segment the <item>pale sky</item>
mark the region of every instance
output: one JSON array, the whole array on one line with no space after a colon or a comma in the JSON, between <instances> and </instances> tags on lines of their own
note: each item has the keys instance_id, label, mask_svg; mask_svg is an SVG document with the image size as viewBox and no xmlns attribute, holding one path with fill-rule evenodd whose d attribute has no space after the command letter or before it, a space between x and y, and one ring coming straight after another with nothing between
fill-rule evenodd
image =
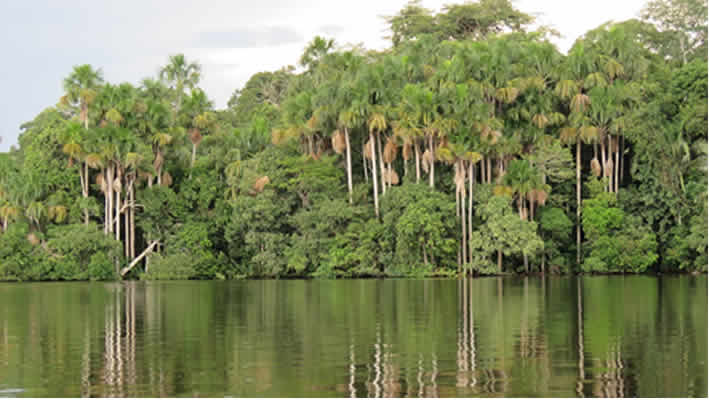
<instances>
[{"instance_id":1,"label":"pale sky","mask_svg":"<svg viewBox=\"0 0 709 400\"><path fill-rule=\"evenodd\" d=\"M0 47L4 53L1 64L0 85L3 101L0 110L0 151L7 151L17 140L21 124L32 119L45 108L56 104L62 93L62 80L71 72L72 66L87 63L102 69L106 80L115 83L127 81L136 84L144 77L155 76L170 54L183 53L191 60L197 60L203 67L201 86L218 108L223 108L234 90L241 87L252 74L295 64L306 45L315 35L333 37L338 44L363 43L366 48L380 49L388 46L386 23L381 17L394 14L405 5L406 0L247 0L135 0L107 1L85 0L62 2L51 0L0 1ZM566 52L577 37L609 20L620 21L636 17L647 0L516 0L514 5L521 10L538 16L540 22L554 26L564 37L554 40L562 52ZM422 0L425 7L438 10L445 4L461 2L450 0Z\"/></svg>"}]
</instances>

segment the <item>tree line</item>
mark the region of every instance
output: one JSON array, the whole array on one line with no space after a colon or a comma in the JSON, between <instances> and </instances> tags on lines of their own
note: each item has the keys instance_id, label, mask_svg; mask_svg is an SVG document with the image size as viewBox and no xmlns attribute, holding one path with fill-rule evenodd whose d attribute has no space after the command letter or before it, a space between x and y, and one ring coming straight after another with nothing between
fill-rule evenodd
<instances>
[{"instance_id":1,"label":"tree line","mask_svg":"<svg viewBox=\"0 0 709 400\"><path fill-rule=\"evenodd\" d=\"M80 64L64 81L64 97L20 128L19 147L0 155L0 280L141 279L231 279L245 277L298 277L409 276L520 273L707 271L707 3L702 0L652 0L637 19L608 23L586 33L564 55L548 40L557 33L550 27L534 27L535 18L514 8L508 0L483 0L446 6L437 14L413 0L388 20L393 46L381 51L337 44L332 39L314 37L295 66L255 74L229 101L226 109L217 110L199 85L202 67L180 55L171 56L158 75L135 84L105 82L100 69Z\"/></svg>"}]
</instances>

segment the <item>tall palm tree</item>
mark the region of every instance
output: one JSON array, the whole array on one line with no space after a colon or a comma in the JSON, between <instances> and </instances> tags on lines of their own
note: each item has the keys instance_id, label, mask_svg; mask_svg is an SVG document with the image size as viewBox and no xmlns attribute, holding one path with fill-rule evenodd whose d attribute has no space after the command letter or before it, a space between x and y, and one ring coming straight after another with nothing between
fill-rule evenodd
<instances>
[{"instance_id":1,"label":"tall palm tree","mask_svg":"<svg viewBox=\"0 0 709 400\"><path fill-rule=\"evenodd\" d=\"M186 89L194 89L197 85L201 77L201 66L195 62L190 62L185 58L184 54L177 54L169 57L169 63L160 70L160 78L164 81L169 84L171 88L175 91L175 103L173 113L173 125L182 106L182 100Z\"/></svg>"},{"instance_id":2,"label":"tall palm tree","mask_svg":"<svg viewBox=\"0 0 709 400\"><path fill-rule=\"evenodd\" d=\"M74 67L71 74L64 80L63 85L65 93L59 103L74 110L74 113L83 125L85 131L88 131L90 118L89 113L89 109L97 96L99 88L104 83L101 69L93 69L89 64L85 64ZM83 164L79 169L82 189L82 196L86 199L89 195L89 168L84 161ZM80 143L82 141L78 131L71 133L73 143L67 149L71 154L69 159L76 159L81 153ZM87 208L83 208L84 220L84 224L88 226L89 218L89 213Z\"/></svg>"}]
</instances>

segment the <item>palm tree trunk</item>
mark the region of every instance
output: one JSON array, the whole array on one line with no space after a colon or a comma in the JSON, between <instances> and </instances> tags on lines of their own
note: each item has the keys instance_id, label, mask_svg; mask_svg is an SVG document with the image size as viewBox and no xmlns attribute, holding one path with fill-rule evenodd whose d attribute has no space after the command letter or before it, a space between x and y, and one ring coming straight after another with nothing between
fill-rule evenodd
<instances>
[{"instance_id":1,"label":"palm tree trunk","mask_svg":"<svg viewBox=\"0 0 709 400\"><path fill-rule=\"evenodd\" d=\"M130 256L130 209L133 208L128 195L128 191L126 191L126 196L125 200L129 206L124 212L124 254L127 260Z\"/></svg>"},{"instance_id":2,"label":"palm tree trunk","mask_svg":"<svg viewBox=\"0 0 709 400\"><path fill-rule=\"evenodd\" d=\"M376 147L378 152L379 162L380 173L379 177L381 178L382 191L382 195L386 195L386 181L385 177L386 175L385 170L385 166L382 155L381 137L380 132L377 132L376 139Z\"/></svg>"},{"instance_id":3,"label":"palm tree trunk","mask_svg":"<svg viewBox=\"0 0 709 400\"><path fill-rule=\"evenodd\" d=\"M466 174L464 162L461 159L460 164L460 169L463 176L462 184L460 189L461 195L461 246L462 250L463 264L467 264L468 254L467 249L466 226L467 228L466 221L465 196L466 192L464 182L465 184L465 174Z\"/></svg>"},{"instance_id":4,"label":"palm tree trunk","mask_svg":"<svg viewBox=\"0 0 709 400\"><path fill-rule=\"evenodd\" d=\"M367 173L368 168L365 153L366 155L366 143L364 143L362 148L363 166L364 174L366 183L369 183L368 172Z\"/></svg>"},{"instance_id":5,"label":"palm tree trunk","mask_svg":"<svg viewBox=\"0 0 709 400\"><path fill-rule=\"evenodd\" d=\"M614 159L613 158L612 143L611 137L609 134L607 137L607 142L608 150L607 157L609 161ZM608 192L613 192L613 173L612 169L608 171L609 176L608 183Z\"/></svg>"},{"instance_id":6,"label":"palm tree trunk","mask_svg":"<svg viewBox=\"0 0 709 400\"><path fill-rule=\"evenodd\" d=\"M378 192L377 171L377 167L375 146L375 142L374 137L372 133L370 133L371 152L372 160L372 175L374 195L375 211L377 218L379 217L379 209Z\"/></svg>"},{"instance_id":7,"label":"palm tree trunk","mask_svg":"<svg viewBox=\"0 0 709 400\"><path fill-rule=\"evenodd\" d=\"M435 155L433 141L433 134L429 135L429 145L431 156L431 160L429 172L430 172L429 177L429 186L432 188L436 187L435 186L434 170L435 162Z\"/></svg>"},{"instance_id":8,"label":"palm tree trunk","mask_svg":"<svg viewBox=\"0 0 709 400\"><path fill-rule=\"evenodd\" d=\"M103 189L104 197L104 234L107 235L108 233L109 218L108 205L108 190L106 189L108 184L108 168L103 168L101 172L104 179L104 190Z\"/></svg>"},{"instance_id":9,"label":"palm tree trunk","mask_svg":"<svg viewBox=\"0 0 709 400\"><path fill-rule=\"evenodd\" d=\"M621 136L620 159L620 181L622 182L624 175L624 158L625 160L624 153L624 145L625 139L624 141L624 136Z\"/></svg>"},{"instance_id":10,"label":"palm tree trunk","mask_svg":"<svg viewBox=\"0 0 709 400\"><path fill-rule=\"evenodd\" d=\"M113 234L113 207L112 209L113 203L113 175L112 166L109 164L107 168L107 194L106 192L107 198L107 209L108 213L106 223L108 226L108 232Z\"/></svg>"},{"instance_id":11,"label":"palm tree trunk","mask_svg":"<svg viewBox=\"0 0 709 400\"><path fill-rule=\"evenodd\" d=\"M604 179L606 176L606 169L607 171L606 164L606 154L605 141L603 137L602 137L600 142L601 156L601 179ZM605 189L607 190L607 186Z\"/></svg>"},{"instance_id":12,"label":"palm tree trunk","mask_svg":"<svg viewBox=\"0 0 709 400\"><path fill-rule=\"evenodd\" d=\"M129 195L131 203L131 207L129 211L130 213L130 259L135 258L135 211L134 207L135 199L135 194L134 181L132 181L130 187Z\"/></svg>"},{"instance_id":13,"label":"palm tree trunk","mask_svg":"<svg viewBox=\"0 0 709 400\"><path fill-rule=\"evenodd\" d=\"M351 152L350 141L347 127L344 130L345 135L346 151L346 155L347 175L348 183L349 201L351 205L353 202L352 194L353 190L352 181L352 173Z\"/></svg>"},{"instance_id":14,"label":"palm tree trunk","mask_svg":"<svg viewBox=\"0 0 709 400\"><path fill-rule=\"evenodd\" d=\"M83 167L82 190L82 194L85 199L88 198L89 192L89 175L88 164L85 162L83 162ZM88 226L89 220L89 213L87 208L83 208L84 220L84 224Z\"/></svg>"},{"instance_id":15,"label":"palm tree trunk","mask_svg":"<svg viewBox=\"0 0 709 400\"><path fill-rule=\"evenodd\" d=\"M473 188L475 181L475 170L474 163L470 161L469 166L469 194L468 199L469 203L468 208L468 233L466 245L468 246L469 262L472 263L472 249L470 246L470 239L472 236L472 226L473 204Z\"/></svg>"},{"instance_id":16,"label":"palm tree trunk","mask_svg":"<svg viewBox=\"0 0 709 400\"><path fill-rule=\"evenodd\" d=\"M415 153L416 175L416 183L418 184L420 181L421 174L420 155L420 150L418 144L418 139L415 139L413 142Z\"/></svg>"},{"instance_id":17,"label":"palm tree trunk","mask_svg":"<svg viewBox=\"0 0 709 400\"><path fill-rule=\"evenodd\" d=\"M120 241L121 237L120 226L121 228L120 221L120 215L121 209L120 211L121 203L121 195L120 190L116 192L115 217L116 222L115 229L115 237L117 241Z\"/></svg>"},{"instance_id":18,"label":"palm tree trunk","mask_svg":"<svg viewBox=\"0 0 709 400\"><path fill-rule=\"evenodd\" d=\"M191 180L192 174L192 170L194 167L195 162L196 158L196 149L197 147L195 143L192 144L192 149L190 173L189 177Z\"/></svg>"},{"instance_id":19,"label":"palm tree trunk","mask_svg":"<svg viewBox=\"0 0 709 400\"><path fill-rule=\"evenodd\" d=\"M617 195L619 187L619 152L619 148L617 148L615 153L614 174L615 172L614 186L615 184L614 191ZM617 145L619 141L617 137L616 136L616 143ZM615 146L618 147L620 146Z\"/></svg>"},{"instance_id":20,"label":"palm tree trunk","mask_svg":"<svg viewBox=\"0 0 709 400\"><path fill-rule=\"evenodd\" d=\"M579 137L576 140L576 190L577 209L576 211L577 237L577 266L580 267L581 261L581 194L581 143Z\"/></svg>"}]
</instances>

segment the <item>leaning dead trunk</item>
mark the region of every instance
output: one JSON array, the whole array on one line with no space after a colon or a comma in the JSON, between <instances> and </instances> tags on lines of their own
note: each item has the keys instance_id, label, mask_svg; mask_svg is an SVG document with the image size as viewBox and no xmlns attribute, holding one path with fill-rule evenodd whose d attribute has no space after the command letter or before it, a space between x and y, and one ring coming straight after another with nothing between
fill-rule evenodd
<instances>
[{"instance_id":1,"label":"leaning dead trunk","mask_svg":"<svg viewBox=\"0 0 709 400\"><path fill-rule=\"evenodd\" d=\"M152 252L154 248L159 242L157 241L152 241L146 249L126 267L122 269L121 268L120 275L123 276L126 274L145 257L150 253Z\"/></svg>"}]
</instances>

